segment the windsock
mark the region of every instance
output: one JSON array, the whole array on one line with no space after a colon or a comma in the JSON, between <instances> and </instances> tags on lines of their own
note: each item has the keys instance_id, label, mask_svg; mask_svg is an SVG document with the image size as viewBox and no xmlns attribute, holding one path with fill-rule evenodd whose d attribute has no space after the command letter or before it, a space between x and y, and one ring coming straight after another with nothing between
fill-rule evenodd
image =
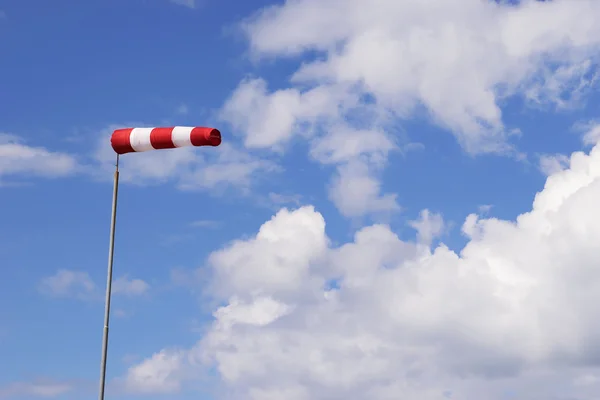
<instances>
[{"instance_id":1,"label":"windsock","mask_svg":"<svg viewBox=\"0 0 600 400\"><path fill-rule=\"evenodd\" d=\"M214 128L204 127L189 127L177 126L175 127L133 128L118 129L114 131L111 137L111 143L112 147L117 154L123 154L133 152L140 152L163 149L168 149L191 146L219 146L221 142L221 136L220 131Z\"/></svg>"}]
</instances>

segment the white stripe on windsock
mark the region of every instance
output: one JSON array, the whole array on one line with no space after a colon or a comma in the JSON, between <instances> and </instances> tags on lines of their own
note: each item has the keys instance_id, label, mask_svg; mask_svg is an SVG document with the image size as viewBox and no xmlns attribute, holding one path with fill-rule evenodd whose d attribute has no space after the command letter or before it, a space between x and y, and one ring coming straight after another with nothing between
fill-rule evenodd
<instances>
[{"instance_id":1,"label":"white stripe on windsock","mask_svg":"<svg viewBox=\"0 0 600 400\"><path fill-rule=\"evenodd\" d=\"M172 142L175 147L184 147L192 145L191 138L191 133L194 127L188 127L178 126L173 128L171 136Z\"/></svg>"},{"instance_id":2,"label":"white stripe on windsock","mask_svg":"<svg viewBox=\"0 0 600 400\"><path fill-rule=\"evenodd\" d=\"M130 135L130 143L132 148L137 152L141 152L145 151L154 150L154 148L151 143L150 136L154 128L134 128Z\"/></svg>"}]
</instances>

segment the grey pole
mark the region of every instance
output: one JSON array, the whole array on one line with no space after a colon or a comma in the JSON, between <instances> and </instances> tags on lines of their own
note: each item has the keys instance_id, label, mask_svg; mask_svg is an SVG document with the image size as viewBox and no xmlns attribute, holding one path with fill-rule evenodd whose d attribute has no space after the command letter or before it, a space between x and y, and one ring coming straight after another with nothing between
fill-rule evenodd
<instances>
[{"instance_id":1,"label":"grey pole","mask_svg":"<svg viewBox=\"0 0 600 400\"><path fill-rule=\"evenodd\" d=\"M108 262L107 283L106 288L105 311L103 335L102 348L101 369L99 395L99 400L104 400L105 385L108 343L111 296L113 265L115 230L118 192L119 174L119 156L117 153L116 166L114 177L114 181L112 205L110 236Z\"/></svg>"}]
</instances>

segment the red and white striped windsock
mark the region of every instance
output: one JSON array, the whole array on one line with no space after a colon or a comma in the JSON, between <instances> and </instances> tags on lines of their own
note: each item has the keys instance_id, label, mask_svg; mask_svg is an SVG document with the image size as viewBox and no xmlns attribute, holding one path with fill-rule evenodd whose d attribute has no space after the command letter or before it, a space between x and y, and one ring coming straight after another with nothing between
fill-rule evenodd
<instances>
[{"instance_id":1,"label":"red and white striped windsock","mask_svg":"<svg viewBox=\"0 0 600 400\"><path fill-rule=\"evenodd\" d=\"M186 127L179 126L175 127L135 128L118 129L114 131L111 137L111 143L112 147L117 154L123 154L131 152L140 152L158 149L167 149L191 146L219 146L221 142L221 135L219 130L207 127Z\"/></svg>"}]
</instances>

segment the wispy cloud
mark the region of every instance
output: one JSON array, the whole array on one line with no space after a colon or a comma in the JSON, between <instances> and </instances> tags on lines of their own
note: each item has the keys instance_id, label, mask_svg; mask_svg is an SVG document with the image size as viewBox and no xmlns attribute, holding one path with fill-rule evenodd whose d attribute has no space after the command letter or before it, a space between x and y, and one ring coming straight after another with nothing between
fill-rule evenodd
<instances>
[{"instance_id":1,"label":"wispy cloud","mask_svg":"<svg viewBox=\"0 0 600 400\"><path fill-rule=\"evenodd\" d=\"M32 382L16 382L0 387L0 399L19 398L29 398L33 397L50 398L54 398L65 394L72 391L75 385L70 382L63 382L44 379L40 379Z\"/></svg>"},{"instance_id":2,"label":"wispy cloud","mask_svg":"<svg viewBox=\"0 0 600 400\"><path fill-rule=\"evenodd\" d=\"M112 287L114 294L122 294L128 296L139 296L147 293L150 289L150 285L143 280L139 279L131 279L126 276L122 276L114 281Z\"/></svg>"},{"instance_id":3,"label":"wispy cloud","mask_svg":"<svg viewBox=\"0 0 600 400\"><path fill-rule=\"evenodd\" d=\"M88 299L94 296L97 289L95 284L87 272L74 271L62 269L51 276L46 277L42 279L38 287L39 291L43 294L55 297L72 297L80 299Z\"/></svg>"},{"instance_id":4,"label":"wispy cloud","mask_svg":"<svg viewBox=\"0 0 600 400\"><path fill-rule=\"evenodd\" d=\"M269 173L275 173L282 170L274 158L260 157L230 141L226 141L217 148L203 149L187 148L152 151L141 154L129 154L121 158L121 183L141 186L171 183L180 190L191 191L211 191L214 195L224 190L235 189L245 194L250 193L250 189L260 178ZM83 151L81 157L62 151L53 151L41 146L32 146L16 135L0 133L0 186L21 185L28 182L22 179L36 177L53 178L77 175L103 181L112 178L116 156L110 145L110 136L115 129L125 126L148 126L140 123L131 124L111 125L97 133L91 141L92 145L87 152Z\"/></svg>"},{"instance_id":5,"label":"wispy cloud","mask_svg":"<svg viewBox=\"0 0 600 400\"><path fill-rule=\"evenodd\" d=\"M569 163L569 157L563 154L545 154L539 156L539 170L548 177L567 168Z\"/></svg>"},{"instance_id":6,"label":"wispy cloud","mask_svg":"<svg viewBox=\"0 0 600 400\"><path fill-rule=\"evenodd\" d=\"M62 298L72 298L87 301L101 299L104 290L95 283L87 272L62 269L57 271L54 275L43 278L38 285L38 289L40 293L48 296ZM139 296L147 293L150 289L150 285L141 279L131 279L127 276L123 276L113 280L113 293L118 295L135 296Z\"/></svg>"},{"instance_id":7,"label":"wispy cloud","mask_svg":"<svg viewBox=\"0 0 600 400\"><path fill-rule=\"evenodd\" d=\"M7 177L25 177L34 176L50 178L62 177L72 175L78 171L79 165L75 157L66 153L51 151L43 147L35 147L27 145L21 137L14 135L0 133L0 182Z\"/></svg>"},{"instance_id":8,"label":"wispy cloud","mask_svg":"<svg viewBox=\"0 0 600 400\"><path fill-rule=\"evenodd\" d=\"M197 220L190 223L191 228L192 227L213 228L214 228L218 227L221 223L219 221L209 220Z\"/></svg>"},{"instance_id":9,"label":"wispy cloud","mask_svg":"<svg viewBox=\"0 0 600 400\"><path fill-rule=\"evenodd\" d=\"M186 7L193 9L196 8L197 5L196 0L170 0L172 3Z\"/></svg>"},{"instance_id":10,"label":"wispy cloud","mask_svg":"<svg viewBox=\"0 0 600 400\"><path fill-rule=\"evenodd\" d=\"M180 104L182 105L178 106L176 112L181 115L185 115L189 113L189 109L187 105L185 104Z\"/></svg>"},{"instance_id":11,"label":"wispy cloud","mask_svg":"<svg viewBox=\"0 0 600 400\"><path fill-rule=\"evenodd\" d=\"M258 157L230 142L225 141L217 148L209 148L197 149L189 147L185 148L154 151L136 154L128 154L121 158L121 182L139 185L150 185L170 182L175 184L177 188L188 191L199 190L210 190L228 188L234 188L247 193L254 182L261 176L267 173L280 171L279 167L274 161ZM88 171L93 176L105 178L111 176L114 169L115 154L110 145L109 139L114 129L124 126L145 126L142 124L110 125L99 133L96 148L93 154L94 161Z\"/></svg>"}]
</instances>

